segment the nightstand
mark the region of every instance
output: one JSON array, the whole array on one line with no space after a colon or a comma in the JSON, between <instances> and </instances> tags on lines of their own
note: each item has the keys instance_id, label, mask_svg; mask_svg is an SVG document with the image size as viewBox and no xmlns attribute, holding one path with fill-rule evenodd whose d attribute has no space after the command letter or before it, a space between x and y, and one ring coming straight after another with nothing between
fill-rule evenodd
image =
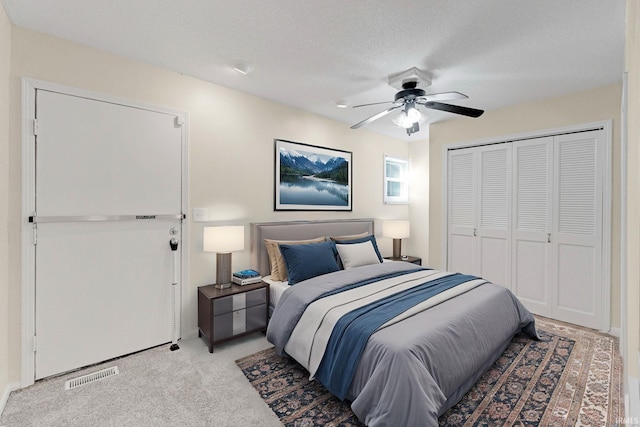
<instances>
[{"instance_id":1,"label":"nightstand","mask_svg":"<svg viewBox=\"0 0 640 427\"><path fill-rule=\"evenodd\" d=\"M232 339L258 331L266 331L269 293L267 283L261 282L255 284L240 286L234 284L228 289L217 289L212 285L198 287L198 320L199 336L205 340L211 354L214 346Z\"/></svg>"},{"instance_id":2,"label":"nightstand","mask_svg":"<svg viewBox=\"0 0 640 427\"><path fill-rule=\"evenodd\" d=\"M411 263L422 266L422 262L421 258L410 256L406 256L406 258L398 257L383 257L386 259L394 261L402 261Z\"/></svg>"}]
</instances>

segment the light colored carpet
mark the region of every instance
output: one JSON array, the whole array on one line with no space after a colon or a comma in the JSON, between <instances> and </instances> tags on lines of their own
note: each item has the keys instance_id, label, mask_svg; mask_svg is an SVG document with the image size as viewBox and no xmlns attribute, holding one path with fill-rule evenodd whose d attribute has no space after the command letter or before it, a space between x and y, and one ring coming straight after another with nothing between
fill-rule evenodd
<instances>
[{"instance_id":1,"label":"light colored carpet","mask_svg":"<svg viewBox=\"0 0 640 427\"><path fill-rule=\"evenodd\" d=\"M264 335L258 333L218 346L211 355L201 338L180 341L180 350L171 352L168 345L162 346L59 377L40 381L30 387L11 393L0 420L0 425L10 427L43 426L226 426L282 426L281 422L263 401L236 365L235 360L270 347ZM64 385L66 380L107 368L118 365L119 374L65 392Z\"/></svg>"}]
</instances>

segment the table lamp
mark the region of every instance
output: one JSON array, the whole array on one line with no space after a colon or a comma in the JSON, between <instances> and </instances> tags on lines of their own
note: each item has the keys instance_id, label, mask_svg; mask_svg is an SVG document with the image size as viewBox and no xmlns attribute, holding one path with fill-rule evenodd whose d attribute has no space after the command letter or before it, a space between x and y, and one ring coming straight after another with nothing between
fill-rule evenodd
<instances>
[{"instance_id":1,"label":"table lamp","mask_svg":"<svg viewBox=\"0 0 640 427\"><path fill-rule=\"evenodd\" d=\"M393 258L403 258L401 255L401 239L410 237L410 222L403 220L389 220L383 222L383 236L393 238Z\"/></svg>"},{"instance_id":2,"label":"table lamp","mask_svg":"<svg viewBox=\"0 0 640 427\"><path fill-rule=\"evenodd\" d=\"M203 250L206 252L216 252L216 282L215 287L219 289L229 288L231 285L232 263L231 252L236 251L244 250L244 226L215 226L213 227L204 227L203 238Z\"/></svg>"}]
</instances>

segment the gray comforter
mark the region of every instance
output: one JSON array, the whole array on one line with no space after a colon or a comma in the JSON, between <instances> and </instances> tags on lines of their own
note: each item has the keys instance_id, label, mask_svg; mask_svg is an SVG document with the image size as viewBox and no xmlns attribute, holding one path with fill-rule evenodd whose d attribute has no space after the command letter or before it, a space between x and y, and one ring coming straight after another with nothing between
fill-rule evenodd
<instances>
[{"instance_id":1,"label":"gray comforter","mask_svg":"<svg viewBox=\"0 0 640 427\"><path fill-rule=\"evenodd\" d=\"M437 426L439 416L456 403L503 352L515 334L522 331L537 339L533 317L509 290L495 284L485 283L469 291L376 332L370 337L360 360L347 397L356 416L368 426ZM291 334L307 306L321 295L351 283L384 274L415 269L415 265L399 262L387 262L381 264L339 271L300 282L286 291L278 303L268 326L267 337L279 354L284 354L284 349Z\"/></svg>"}]
</instances>

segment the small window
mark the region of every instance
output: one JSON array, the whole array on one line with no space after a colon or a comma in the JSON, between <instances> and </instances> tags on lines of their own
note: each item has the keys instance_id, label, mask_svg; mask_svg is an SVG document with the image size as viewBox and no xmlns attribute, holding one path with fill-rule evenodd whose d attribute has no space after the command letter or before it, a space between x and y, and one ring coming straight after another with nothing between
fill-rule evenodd
<instances>
[{"instance_id":1,"label":"small window","mask_svg":"<svg viewBox=\"0 0 640 427\"><path fill-rule=\"evenodd\" d=\"M385 156L384 159L384 204L405 204L409 202L408 179L409 181L408 162L409 161Z\"/></svg>"}]
</instances>

